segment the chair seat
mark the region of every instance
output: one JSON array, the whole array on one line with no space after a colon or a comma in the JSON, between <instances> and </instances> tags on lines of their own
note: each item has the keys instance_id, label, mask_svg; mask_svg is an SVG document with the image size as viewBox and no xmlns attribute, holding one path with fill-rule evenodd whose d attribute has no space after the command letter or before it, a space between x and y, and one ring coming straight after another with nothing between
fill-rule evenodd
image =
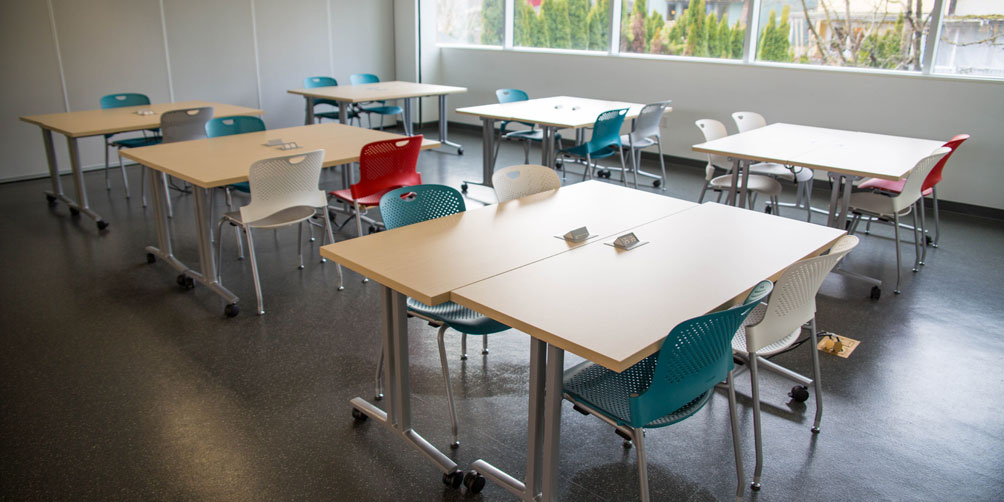
<instances>
[{"instance_id":1,"label":"chair seat","mask_svg":"<svg viewBox=\"0 0 1004 502\"><path fill-rule=\"evenodd\" d=\"M874 178L867 178L858 185L857 187L861 189L867 189L880 190L895 193L900 193L906 181L905 179L895 181L885 180ZM923 196L930 196L933 192L933 188L929 188L923 192Z\"/></svg>"},{"instance_id":2,"label":"chair seat","mask_svg":"<svg viewBox=\"0 0 1004 502\"><path fill-rule=\"evenodd\" d=\"M159 135L154 137L147 137L125 138L110 142L110 144L119 148L135 148L153 145L161 143L162 139Z\"/></svg>"},{"instance_id":3,"label":"chair seat","mask_svg":"<svg viewBox=\"0 0 1004 502\"><path fill-rule=\"evenodd\" d=\"M328 105L338 107L339 103L334 100L325 99L321 98L313 98L313 102L315 106L320 105Z\"/></svg>"},{"instance_id":4,"label":"chair seat","mask_svg":"<svg viewBox=\"0 0 1004 502\"><path fill-rule=\"evenodd\" d=\"M517 131L512 131L504 134L503 139L523 139L533 141L542 141L543 137L543 130L519 130Z\"/></svg>"},{"instance_id":5,"label":"chair seat","mask_svg":"<svg viewBox=\"0 0 1004 502\"><path fill-rule=\"evenodd\" d=\"M868 213L876 216L885 217L892 217L894 212L893 199L887 192L853 192L850 198L850 207L852 211ZM900 211L900 215L909 214L910 205Z\"/></svg>"},{"instance_id":6,"label":"chair seat","mask_svg":"<svg viewBox=\"0 0 1004 502\"><path fill-rule=\"evenodd\" d=\"M377 105L373 106L362 106L361 109L364 112L371 113L375 113L383 115L390 115L403 114L403 110L400 106L386 105Z\"/></svg>"},{"instance_id":7,"label":"chair seat","mask_svg":"<svg viewBox=\"0 0 1004 502\"><path fill-rule=\"evenodd\" d=\"M311 218L316 212L315 208L307 206L296 206L282 210L267 217L254 222L244 222L239 211L226 212L222 217L241 225L245 225L255 228L274 228L293 224Z\"/></svg>"},{"instance_id":8,"label":"chair seat","mask_svg":"<svg viewBox=\"0 0 1004 502\"><path fill-rule=\"evenodd\" d=\"M379 206L380 199L385 193L401 187L397 186L393 186L376 193L365 196L358 199L353 199L350 189L341 189L328 192L329 197L334 197L342 201L349 203L357 202L362 206L372 207Z\"/></svg>"},{"instance_id":9,"label":"chair seat","mask_svg":"<svg viewBox=\"0 0 1004 502\"><path fill-rule=\"evenodd\" d=\"M746 332L745 330L747 326L754 326L760 323L763 319L767 310L767 304L761 303L751 312L737 332L732 341L732 345L733 351L745 356L748 355ZM801 328L798 328L779 340L758 350L757 354L761 356L769 356L777 353L791 346L798 338L801 332Z\"/></svg>"},{"instance_id":10,"label":"chair seat","mask_svg":"<svg viewBox=\"0 0 1004 502\"><path fill-rule=\"evenodd\" d=\"M598 159L611 156L618 152L617 150L609 146L595 150L591 150L591 146L589 142L561 150L562 153L574 155L581 157L586 157L588 155L594 159Z\"/></svg>"},{"instance_id":11,"label":"chair seat","mask_svg":"<svg viewBox=\"0 0 1004 502\"><path fill-rule=\"evenodd\" d=\"M775 179L765 176L750 174L748 180L748 190L769 196L775 196L780 194L782 190L780 183ZM732 181L732 175L725 175L719 176L711 180L710 184L713 189L720 190L727 190L731 187ZM742 185L742 177L739 178L740 188Z\"/></svg>"},{"instance_id":12,"label":"chair seat","mask_svg":"<svg viewBox=\"0 0 1004 502\"><path fill-rule=\"evenodd\" d=\"M617 373L591 362L586 361L564 372L563 386L565 394L569 396L573 402L581 402L622 425L630 425L630 412L629 395L645 392L652 379L658 357L657 352L621 373ZM710 399L713 388L702 393L680 408L645 425L646 429L667 426L685 419L700 410Z\"/></svg>"},{"instance_id":13,"label":"chair seat","mask_svg":"<svg viewBox=\"0 0 1004 502\"><path fill-rule=\"evenodd\" d=\"M250 187L248 182L237 182L239 183L229 184L229 188L246 193L250 193Z\"/></svg>"},{"instance_id":14,"label":"chair seat","mask_svg":"<svg viewBox=\"0 0 1004 502\"><path fill-rule=\"evenodd\" d=\"M472 335L485 335L510 330L508 326L451 301L434 306L427 305L411 298L407 298L407 305L408 309L422 316L440 321L459 332Z\"/></svg>"},{"instance_id":15,"label":"chair seat","mask_svg":"<svg viewBox=\"0 0 1004 502\"><path fill-rule=\"evenodd\" d=\"M318 112L314 113L314 118L324 118L332 120L340 120L340 111L328 111L326 112ZM347 115L347 118L354 118L358 115L356 113L350 110Z\"/></svg>"},{"instance_id":16,"label":"chair seat","mask_svg":"<svg viewBox=\"0 0 1004 502\"><path fill-rule=\"evenodd\" d=\"M621 142L622 146L630 146L634 149L640 149L655 145L657 141L651 138L652 137L639 139L632 144L629 133L621 136Z\"/></svg>"}]
</instances>

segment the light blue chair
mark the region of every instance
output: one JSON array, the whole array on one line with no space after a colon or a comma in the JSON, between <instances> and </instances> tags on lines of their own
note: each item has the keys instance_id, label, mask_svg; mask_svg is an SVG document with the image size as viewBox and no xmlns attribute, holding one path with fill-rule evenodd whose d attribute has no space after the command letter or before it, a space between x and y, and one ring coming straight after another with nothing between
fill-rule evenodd
<instances>
[{"instance_id":1,"label":"light blue chair","mask_svg":"<svg viewBox=\"0 0 1004 502\"><path fill-rule=\"evenodd\" d=\"M396 189L385 194L380 201L380 213L388 230L465 211L465 204L462 194L454 188L442 185L419 185ZM467 335L486 335L506 331L510 327L453 302L447 302L434 306L427 305L408 297L407 304L409 314L425 320L438 327L438 343L444 381L450 406L453 440L451 448L459 447L457 420L444 343L444 333L448 327ZM377 371L377 396L382 398L381 371L384 360L382 352ZM466 359L466 347L462 358Z\"/></svg>"},{"instance_id":2,"label":"light blue chair","mask_svg":"<svg viewBox=\"0 0 1004 502\"><path fill-rule=\"evenodd\" d=\"M592 135L589 141L573 147L561 150L562 154L576 156L585 159L586 165L583 175L583 179L592 178L592 172L595 167L594 160L611 156L617 153L620 157L623 184L627 187L626 178L623 174L626 169L621 144L621 136L620 131L627 113L628 108L605 111L599 115L594 123ZM605 176L609 179L609 170Z\"/></svg>"},{"instance_id":3,"label":"light blue chair","mask_svg":"<svg viewBox=\"0 0 1004 502\"><path fill-rule=\"evenodd\" d=\"M530 142L541 142L543 139L543 131L535 128L536 124L524 122L515 122L529 127L531 129L523 130L507 131L507 127L515 121L511 121L504 120L500 122L498 134L499 140L503 140L522 141L524 150L524 163L528 165L529 161ZM497 89L496 94L498 102L503 104L512 102L525 101L529 100L529 96L525 91L518 89ZM501 141L496 141L496 145L493 158L497 159L498 154ZM556 134L555 139L561 148L561 138L560 134Z\"/></svg>"},{"instance_id":4,"label":"light blue chair","mask_svg":"<svg viewBox=\"0 0 1004 502\"><path fill-rule=\"evenodd\" d=\"M385 101L378 101L377 104L361 103L356 111L359 113L367 113L368 127L372 129L372 124L371 120L372 114L379 114L381 118L379 129L383 130L384 117L390 115L401 115L404 122L404 112L402 107L393 105L387 105ZM379 78L375 74L362 73L350 75L350 80L352 85L359 85L380 82Z\"/></svg>"},{"instance_id":5,"label":"light blue chair","mask_svg":"<svg viewBox=\"0 0 1004 502\"><path fill-rule=\"evenodd\" d=\"M313 98L315 124L324 118L337 121L340 120L340 115L341 111L337 101L318 98ZM304 88L313 88L338 86L337 82L334 78L322 76L309 77L304 79ZM347 117L346 122L350 124L352 119L358 119L358 115L350 108L347 112ZM334 110L329 111L317 112L316 109L318 105L325 105L334 107Z\"/></svg>"},{"instance_id":6,"label":"light blue chair","mask_svg":"<svg viewBox=\"0 0 1004 502\"><path fill-rule=\"evenodd\" d=\"M641 499L649 501L644 439L644 429L665 427L686 419L701 409L710 399L718 382L727 380L730 414L737 475L737 499L742 497L745 487L733 381L732 339L748 315L773 289L771 281L762 281L754 287L742 304L727 310L704 315L682 322L671 330L658 352L620 373L587 361L564 372L564 397L572 402L577 411L593 415L616 428L618 434L634 443L637 452Z\"/></svg>"},{"instance_id":7,"label":"light blue chair","mask_svg":"<svg viewBox=\"0 0 1004 502\"><path fill-rule=\"evenodd\" d=\"M105 134L105 173L106 189L110 190L109 170L110 166L109 155L109 148L114 146L118 152L123 148L129 148L147 146L159 143L162 139L157 133L158 129L144 131L144 137L125 138L112 141L113 134ZM138 93L119 93L103 96L100 100L100 108L105 109L134 106L150 105L150 100L146 95ZM119 165L122 175L126 199L130 198L128 181L121 156L119 156Z\"/></svg>"}]
</instances>

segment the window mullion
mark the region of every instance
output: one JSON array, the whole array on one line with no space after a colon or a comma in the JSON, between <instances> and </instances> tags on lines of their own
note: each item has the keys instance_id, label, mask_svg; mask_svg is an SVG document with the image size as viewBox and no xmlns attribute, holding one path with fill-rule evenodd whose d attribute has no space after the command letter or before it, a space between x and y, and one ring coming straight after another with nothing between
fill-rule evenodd
<instances>
[{"instance_id":1,"label":"window mullion","mask_svg":"<svg viewBox=\"0 0 1004 502\"><path fill-rule=\"evenodd\" d=\"M759 30L759 22L761 6L761 0L750 0L749 5L749 10L747 13L746 25L747 27L744 38L744 45L743 62L748 63L754 63L756 58L757 42L757 34Z\"/></svg>"},{"instance_id":2,"label":"window mullion","mask_svg":"<svg viewBox=\"0 0 1004 502\"><path fill-rule=\"evenodd\" d=\"M514 34L513 35L514 23L514 12L515 0L504 0L504 26L503 49L508 50L513 48Z\"/></svg>"},{"instance_id":3,"label":"window mullion","mask_svg":"<svg viewBox=\"0 0 1004 502\"><path fill-rule=\"evenodd\" d=\"M620 40L621 36L620 32L622 11L621 13L621 0L610 0L610 24L608 32L610 34L609 47L609 55L617 55L620 51Z\"/></svg>"},{"instance_id":4,"label":"window mullion","mask_svg":"<svg viewBox=\"0 0 1004 502\"><path fill-rule=\"evenodd\" d=\"M921 73L927 75L932 74L936 52L941 33L943 16L945 10L943 0L934 0L925 47L921 65Z\"/></svg>"}]
</instances>

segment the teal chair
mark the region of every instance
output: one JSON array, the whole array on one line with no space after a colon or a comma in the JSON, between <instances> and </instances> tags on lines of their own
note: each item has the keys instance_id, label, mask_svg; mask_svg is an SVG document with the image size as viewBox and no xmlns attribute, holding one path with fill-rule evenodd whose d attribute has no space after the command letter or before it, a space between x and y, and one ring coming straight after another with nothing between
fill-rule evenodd
<instances>
[{"instance_id":1,"label":"teal chair","mask_svg":"<svg viewBox=\"0 0 1004 502\"><path fill-rule=\"evenodd\" d=\"M741 305L722 311L704 315L679 323L665 338L659 351L619 374L587 361L564 372L564 398L570 400L577 411L595 416L615 427L618 433L634 443L637 452L641 499L649 500L643 429L660 428L680 422L700 410L710 399L718 382L727 380L730 414L737 475L737 500L742 497L745 487L733 381L732 340L748 315L772 291L771 281L763 281L755 286Z\"/></svg>"},{"instance_id":2,"label":"teal chair","mask_svg":"<svg viewBox=\"0 0 1004 502\"><path fill-rule=\"evenodd\" d=\"M592 172L595 167L594 160L618 154L620 158L623 184L627 186L625 173L626 169L621 144L621 135L620 131L627 113L628 108L605 111L599 115L594 123L592 135L589 141L560 151L564 154L585 158L586 165L583 175L583 180L592 177ZM604 176L609 178L609 172Z\"/></svg>"},{"instance_id":3,"label":"teal chair","mask_svg":"<svg viewBox=\"0 0 1004 502\"><path fill-rule=\"evenodd\" d=\"M465 211L464 199L458 190L443 185L417 185L393 190L383 195L380 201L380 213L388 230L446 216ZM407 306L410 315L423 319L438 327L438 343L443 375L450 407L453 441L450 448L459 447L457 420L444 343L444 333L448 327L465 334L483 336L508 330L510 327L453 302L447 302L434 306L427 305L408 297ZM382 351L377 371L377 398L382 397L381 373L383 362Z\"/></svg>"},{"instance_id":4,"label":"teal chair","mask_svg":"<svg viewBox=\"0 0 1004 502\"><path fill-rule=\"evenodd\" d=\"M144 132L144 137L125 138L112 141L113 134L105 134L105 173L106 189L110 190L109 170L110 166L109 155L109 148L115 147L118 152L123 148L129 148L147 146L160 143L161 139L158 133L158 129L153 129ZM146 95L138 93L119 93L103 96L100 100L100 108L105 109L134 106L150 105L150 100ZM122 175L126 199L130 198L129 185L121 156L119 156L119 165Z\"/></svg>"},{"instance_id":5,"label":"teal chair","mask_svg":"<svg viewBox=\"0 0 1004 502\"><path fill-rule=\"evenodd\" d=\"M340 121L340 108L337 102L333 100L314 98L313 101L315 122L320 122L320 119L326 118L332 120ZM332 87L339 85L334 78L322 76L309 77L304 79L304 88ZM347 112L346 122L351 124L352 119L358 119L358 115L350 108ZM316 111L317 105L325 105L334 107L334 110L321 112Z\"/></svg>"},{"instance_id":6,"label":"teal chair","mask_svg":"<svg viewBox=\"0 0 1004 502\"><path fill-rule=\"evenodd\" d=\"M368 127L372 129L372 124L371 120L372 114L380 115L380 130L383 130L384 117L390 115L402 115L402 122L404 119L402 107L393 105L387 105L385 101L379 101L375 104L365 103L360 104L357 110L358 113L367 113ZM350 81L352 85L360 85L380 82L379 77L373 74L363 73L350 75Z\"/></svg>"},{"instance_id":7,"label":"teal chair","mask_svg":"<svg viewBox=\"0 0 1004 502\"><path fill-rule=\"evenodd\" d=\"M536 124L524 122L515 122L531 128L527 130L523 130L507 131L507 127L515 121L501 120L498 133L499 141L496 141L496 146L492 158L497 159L500 145L502 139L514 141L522 141L524 150L524 165L529 163L530 142L541 142L543 139L543 131L536 129ZM500 104L529 100L529 96L525 91L518 89L499 89L495 91L497 99ZM560 149L561 145L561 135L556 133L555 137Z\"/></svg>"}]
</instances>

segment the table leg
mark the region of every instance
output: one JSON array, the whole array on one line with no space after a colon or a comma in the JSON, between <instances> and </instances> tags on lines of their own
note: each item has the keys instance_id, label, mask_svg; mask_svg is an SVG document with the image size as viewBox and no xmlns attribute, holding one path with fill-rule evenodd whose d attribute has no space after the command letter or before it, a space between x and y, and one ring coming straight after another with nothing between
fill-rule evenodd
<instances>
[{"instance_id":1,"label":"table leg","mask_svg":"<svg viewBox=\"0 0 1004 502\"><path fill-rule=\"evenodd\" d=\"M542 489L541 502L557 501L559 464L560 427L563 381L564 350L553 345L549 345L547 351L546 387L544 413L544 427L542 448L542 473L541 477Z\"/></svg>"},{"instance_id":2,"label":"table leg","mask_svg":"<svg viewBox=\"0 0 1004 502\"><path fill-rule=\"evenodd\" d=\"M305 96L306 105L305 118L305 125L309 125L313 124L315 119L314 114L314 98L309 96Z\"/></svg>"},{"instance_id":3,"label":"table leg","mask_svg":"<svg viewBox=\"0 0 1004 502\"><path fill-rule=\"evenodd\" d=\"M42 128L43 142L45 147L52 185L52 192L46 192L46 197L51 205L58 200L67 204L73 214L82 213L95 220L98 230L106 229L109 223L89 207L82 169L80 164L78 138L67 137L67 142L73 178L75 183L76 201L66 196L62 189L54 149L51 129Z\"/></svg>"},{"instance_id":4,"label":"table leg","mask_svg":"<svg viewBox=\"0 0 1004 502\"><path fill-rule=\"evenodd\" d=\"M837 228L845 229L850 205L850 198L853 188L853 182L854 176L848 175L843 176L842 191L842 202L838 219L837 220Z\"/></svg>"},{"instance_id":5,"label":"table leg","mask_svg":"<svg viewBox=\"0 0 1004 502\"><path fill-rule=\"evenodd\" d=\"M348 115L353 103L345 101L338 101L339 115L339 123L345 125L349 125L349 120ZM350 186L352 181L352 164L341 164L343 188L347 190Z\"/></svg>"},{"instance_id":6,"label":"table leg","mask_svg":"<svg viewBox=\"0 0 1004 502\"><path fill-rule=\"evenodd\" d=\"M743 208L747 208L747 197L749 196L748 185L750 166L753 162L748 160L744 163L739 161L741 168L742 183L739 187L739 202L737 207Z\"/></svg>"},{"instance_id":7,"label":"table leg","mask_svg":"<svg viewBox=\"0 0 1004 502\"><path fill-rule=\"evenodd\" d=\"M61 201L75 207L75 203L64 194L61 183L54 148L51 130L42 127L43 142L45 150L52 187L52 191L44 192L51 205L55 205L57 200Z\"/></svg>"},{"instance_id":8,"label":"table leg","mask_svg":"<svg viewBox=\"0 0 1004 502\"><path fill-rule=\"evenodd\" d=\"M403 117L404 123L403 127L406 136L413 136L412 108L412 98L403 98Z\"/></svg>"},{"instance_id":9,"label":"table leg","mask_svg":"<svg viewBox=\"0 0 1004 502\"><path fill-rule=\"evenodd\" d=\"M461 190L466 193L469 184L481 185L488 187L492 187L492 176L494 172L494 149L495 119L486 117L482 117L483 147L483 164L482 181L470 181L466 180L462 181Z\"/></svg>"},{"instance_id":10,"label":"table leg","mask_svg":"<svg viewBox=\"0 0 1004 502\"><path fill-rule=\"evenodd\" d=\"M733 160L733 166L731 174L732 181L727 198L726 204L731 205L735 205L739 184L739 177L742 164L741 160L738 157Z\"/></svg>"},{"instance_id":11,"label":"table leg","mask_svg":"<svg viewBox=\"0 0 1004 502\"><path fill-rule=\"evenodd\" d=\"M447 112L447 95L438 95L439 130L439 140L442 144L454 147L457 149L458 156L463 154L463 146L457 143L448 141L447 128L448 119Z\"/></svg>"},{"instance_id":12,"label":"table leg","mask_svg":"<svg viewBox=\"0 0 1004 502\"><path fill-rule=\"evenodd\" d=\"M838 203L840 196L840 190L845 176L840 174L831 176L831 191L828 212L827 226L832 227L836 227L836 223L838 207Z\"/></svg>"}]
</instances>

